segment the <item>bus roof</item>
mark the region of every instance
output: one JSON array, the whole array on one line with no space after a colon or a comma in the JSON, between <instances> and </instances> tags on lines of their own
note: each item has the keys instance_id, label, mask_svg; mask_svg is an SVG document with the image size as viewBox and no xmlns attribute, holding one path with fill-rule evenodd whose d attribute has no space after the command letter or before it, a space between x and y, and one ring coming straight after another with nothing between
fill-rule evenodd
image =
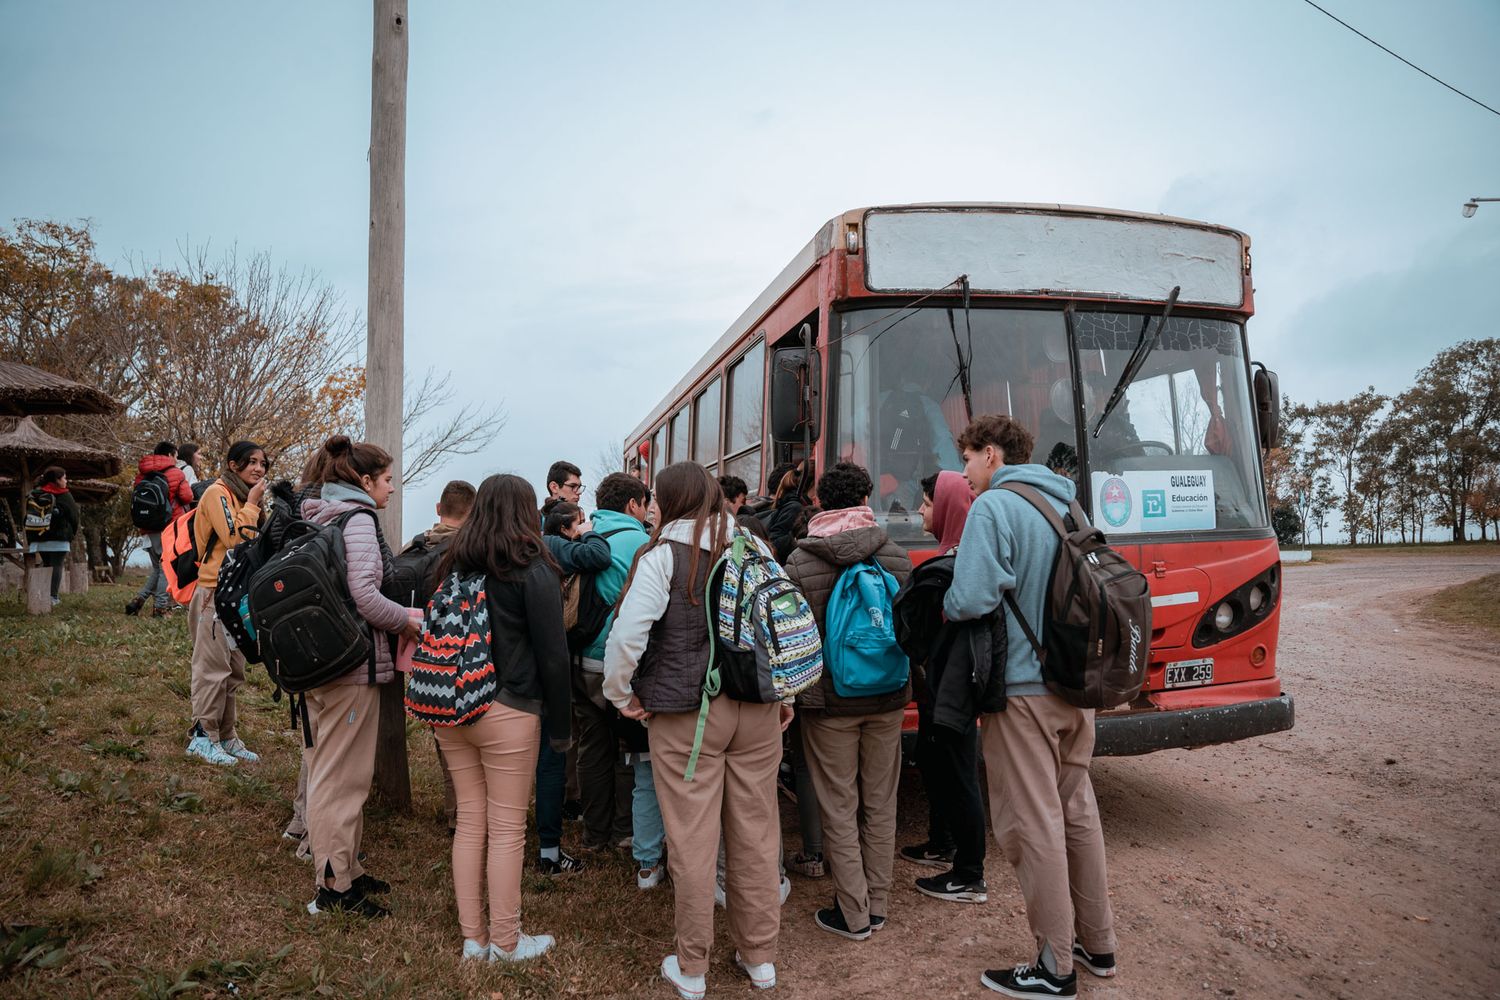
<instances>
[{"instance_id":1,"label":"bus roof","mask_svg":"<svg viewBox=\"0 0 1500 1000\"><path fill-rule=\"evenodd\" d=\"M1235 229L1178 217L1107 208L1053 203L942 202L867 206L846 211L826 222L759 295L734 321L687 373L632 432L627 443L634 443L649 431L672 409L673 405L779 302L818 262L838 245L838 241L848 225L860 225L870 211L1010 211L1019 214L1049 214L1142 221L1208 230L1236 237L1246 249L1250 242L1248 235Z\"/></svg>"}]
</instances>

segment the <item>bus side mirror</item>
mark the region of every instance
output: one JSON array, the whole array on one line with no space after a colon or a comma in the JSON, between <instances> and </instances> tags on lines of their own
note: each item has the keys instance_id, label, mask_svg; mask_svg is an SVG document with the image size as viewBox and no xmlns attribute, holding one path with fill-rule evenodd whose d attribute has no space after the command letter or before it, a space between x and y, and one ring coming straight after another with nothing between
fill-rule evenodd
<instances>
[{"instance_id":1,"label":"bus side mirror","mask_svg":"<svg viewBox=\"0 0 1500 1000\"><path fill-rule=\"evenodd\" d=\"M1281 437L1281 401L1278 375L1257 362L1253 380L1253 387L1258 431L1263 449L1271 449L1279 446Z\"/></svg>"},{"instance_id":2,"label":"bus side mirror","mask_svg":"<svg viewBox=\"0 0 1500 1000\"><path fill-rule=\"evenodd\" d=\"M820 431L821 357L817 351L796 347L775 349L772 358L770 413L772 439L782 441L818 440Z\"/></svg>"}]
</instances>

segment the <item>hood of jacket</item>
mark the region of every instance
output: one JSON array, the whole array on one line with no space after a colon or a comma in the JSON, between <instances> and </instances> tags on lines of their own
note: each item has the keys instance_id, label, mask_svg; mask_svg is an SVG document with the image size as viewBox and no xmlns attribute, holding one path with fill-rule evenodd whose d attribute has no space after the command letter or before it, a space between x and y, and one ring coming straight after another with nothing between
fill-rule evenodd
<instances>
[{"instance_id":1,"label":"hood of jacket","mask_svg":"<svg viewBox=\"0 0 1500 1000\"><path fill-rule=\"evenodd\" d=\"M344 512L362 507L374 509L375 505L373 499L361 489L342 483L335 482L324 484L321 488L321 496L304 500L301 507L302 516L306 519L319 524L329 523Z\"/></svg>"},{"instance_id":2,"label":"hood of jacket","mask_svg":"<svg viewBox=\"0 0 1500 1000\"><path fill-rule=\"evenodd\" d=\"M877 525L853 529L822 537L809 536L797 541L796 547L804 550L828 563L838 567L844 567L865 561L878 552L888 540L886 532Z\"/></svg>"},{"instance_id":3,"label":"hood of jacket","mask_svg":"<svg viewBox=\"0 0 1500 1000\"><path fill-rule=\"evenodd\" d=\"M1066 505L1071 503L1076 497L1076 486L1074 482L1057 474L1040 464L1004 465L992 475L989 488L993 489L1004 483L1019 483L1031 486Z\"/></svg>"},{"instance_id":4,"label":"hood of jacket","mask_svg":"<svg viewBox=\"0 0 1500 1000\"><path fill-rule=\"evenodd\" d=\"M694 521L690 519L679 519L669 523L661 529L661 536L663 540L693 545L708 551L713 551L720 548L730 540L730 532L734 525L733 519L726 514L721 518L717 519L718 533L714 531L716 524L715 519L710 519L701 532L694 533ZM596 523L595 530L600 531L604 530Z\"/></svg>"},{"instance_id":5,"label":"hood of jacket","mask_svg":"<svg viewBox=\"0 0 1500 1000\"><path fill-rule=\"evenodd\" d=\"M968 513L974 499L973 489L962 474L950 471L941 471L938 476L934 489L932 518L933 532L939 539L939 553L947 553L959 544Z\"/></svg>"},{"instance_id":6,"label":"hood of jacket","mask_svg":"<svg viewBox=\"0 0 1500 1000\"><path fill-rule=\"evenodd\" d=\"M622 512L600 509L591 514L591 518L595 531L601 534L618 529L633 529L645 534L646 530L643 524L635 518Z\"/></svg>"},{"instance_id":7,"label":"hood of jacket","mask_svg":"<svg viewBox=\"0 0 1500 1000\"><path fill-rule=\"evenodd\" d=\"M170 456L152 454L142 457L138 463L138 471L142 476L153 473L165 473L168 469L177 469L177 462Z\"/></svg>"}]
</instances>

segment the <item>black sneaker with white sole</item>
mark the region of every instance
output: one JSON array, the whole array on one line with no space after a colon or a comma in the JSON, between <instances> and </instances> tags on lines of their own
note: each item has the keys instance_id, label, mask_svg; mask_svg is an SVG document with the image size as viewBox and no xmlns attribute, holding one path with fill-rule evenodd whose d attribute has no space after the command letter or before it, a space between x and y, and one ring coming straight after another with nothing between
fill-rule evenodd
<instances>
[{"instance_id":1,"label":"black sneaker with white sole","mask_svg":"<svg viewBox=\"0 0 1500 1000\"><path fill-rule=\"evenodd\" d=\"M972 882L951 879L946 875L935 876L915 879L915 885L919 891L929 896L950 901L968 903L983 903L987 901L987 886L983 879Z\"/></svg>"},{"instance_id":2,"label":"black sneaker with white sole","mask_svg":"<svg viewBox=\"0 0 1500 1000\"><path fill-rule=\"evenodd\" d=\"M537 863L537 869L541 874L551 876L581 872L585 867L585 863L581 860L559 850L559 858L554 860L539 856Z\"/></svg>"},{"instance_id":3,"label":"black sneaker with white sole","mask_svg":"<svg viewBox=\"0 0 1500 1000\"><path fill-rule=\"evenodd\" d=\"M836 901L832 907L818 910L815 915L815 922L819 928L829 932L851 940L862 941L868 939L872 932L872 928L868 926L856 930L849 927Z\"/></svg>"},{"instance_id":4,"label":"black sneaker with white sole","mask_svg":"<svg viewBox=\"0 0 1500 1000\"><path fill-rule=\"evenodd\" d=\"M942 849L934 848L928 841L924 843L900 849L899 854L901 858L912 863L934 867L951 868L956 854L954 848Z\"/></svg>"},{"instance_id":5,"label":"black sneaker with white sole","mask_svg":"<svg viewBox=\"0 0 1500 1000\"><path fill-rule=\"evenodd\" d=\"M1080 965L1096 977L1107 978L1116 976L1116 961L1113 953L1092 953L1085 949L1082 945L1075 942L1073 949L1074 964Z\"/></svg>"},{"instance_id":6,"label":"black sneaker with white sole","mask_svg":"<svg viewBox=\"0 0 1500 1000\"><path fill-rule=\"evenodd\" d=\"M1039 958L1034 964L1022 964L1008 970L987 970L981 977L981 985L1005 996L1027 1000L1031 998L1077 998L1077 977L1075 972L1063 977L1049 973Z\"/></svg>"},{"instance_id":7,"label":"black sneaker with white sole","mask_svg":"<svg viewBox=\"0 0 1500 1000\"><path fill-rule=\"evenodd\" d=\"M313 901L309 902L306 907L309 914L316 915L333 912L343 912L371 919L389 916L389 910L354 888L342 893L325 887L320 887Z\"/></svg>"},{"instance_id":8,"label":"black sneaker with white sole","mask_svg":"<svg viewBox=\"0 0 1500 1000\"><path fill-rule=\"evenodd\" d=\"M390 884L366 873L351 881L351 888L363 894L385 894L390 892L391 888Z\"/></svg>"}]
</instances>

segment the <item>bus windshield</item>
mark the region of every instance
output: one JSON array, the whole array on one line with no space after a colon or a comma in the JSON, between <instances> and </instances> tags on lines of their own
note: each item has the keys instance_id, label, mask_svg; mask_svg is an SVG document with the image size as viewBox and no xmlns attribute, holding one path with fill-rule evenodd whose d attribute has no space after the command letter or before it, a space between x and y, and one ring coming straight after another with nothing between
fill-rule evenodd
<instances>
[{"instance_id":1,"label":"bus windshield","mask_svg":"<svg viewBox=\"0 0 1500 1000\"><path fill-rule=\"evenodd\" d=\"M967 358L973 413L1009 413L1023 422L1036 437L1032 460L1074 480L1097 525L1114 535L1262 527L1266 524L1241 327L1230 321L1172 317L1165 326L1153 351L1095 438L1093 430L1141 334L1146 315L1120 312L1075 312L1072 319L1078 369L1076 381L1065 318L1061 310L1002 309L937 305L904 310L858 309L843 312L834 358L836 367L834 429L839 457L867 466L877 487L870 503L894 539L917 545L927 538L920 524L921 480L941 469L961 470L963 464L954 441L966 421L958 358Z\"/></svg>"}]
</instances>

